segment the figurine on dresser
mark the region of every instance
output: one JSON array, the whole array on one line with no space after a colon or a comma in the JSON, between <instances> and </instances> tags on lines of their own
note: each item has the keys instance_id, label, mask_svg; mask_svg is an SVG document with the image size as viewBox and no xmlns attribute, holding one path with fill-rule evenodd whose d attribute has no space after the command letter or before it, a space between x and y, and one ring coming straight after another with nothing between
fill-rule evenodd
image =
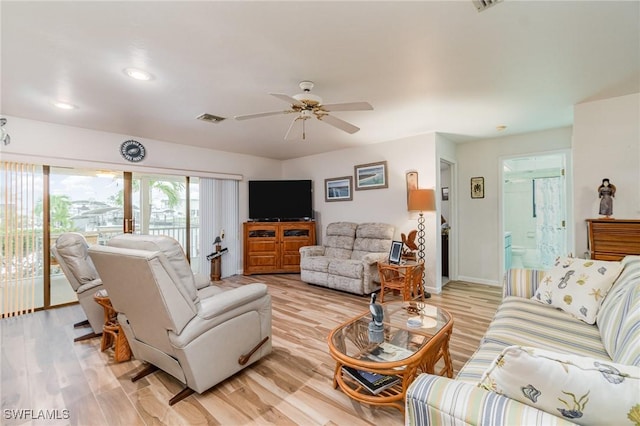
<instances>
[{"instance_id":1,"label":"figurine on dresser","mask_svg":"<svg viewBox=\"0 0 640 426\"><path fill-rule=\"evenodd\" d=\"M602 184L598 188L599 197L600 199L599 214L608 218L612 216L613 203L613 199L615 196L616 189L615 185L611 184L609 178L602 179Z\"/></svg>"}]
</instances>

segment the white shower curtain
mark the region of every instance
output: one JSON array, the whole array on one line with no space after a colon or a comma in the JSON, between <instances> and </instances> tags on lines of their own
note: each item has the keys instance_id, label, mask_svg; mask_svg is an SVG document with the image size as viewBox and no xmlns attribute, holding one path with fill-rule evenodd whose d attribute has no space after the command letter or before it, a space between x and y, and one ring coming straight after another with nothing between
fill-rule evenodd
<instances>
[{"instance_id":1,"label":"white shower curtain","mask_svg":"<svg viewBox=\"0 0 640 426\"><path fill-rule=\"evenodd\" d=\"M542 268L546 269L553 265L555 259L565 253L565 229L562 225L563 219L562 215L564 203L562 190L564 178L562 177L534 178L535 186L536 229L537 247Z\"/></svg>"}]
</instances>

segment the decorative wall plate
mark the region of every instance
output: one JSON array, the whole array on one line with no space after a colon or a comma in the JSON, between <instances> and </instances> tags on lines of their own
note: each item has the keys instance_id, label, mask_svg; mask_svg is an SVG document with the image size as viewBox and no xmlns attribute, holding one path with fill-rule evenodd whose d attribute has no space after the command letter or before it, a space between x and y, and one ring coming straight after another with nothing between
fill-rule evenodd
<instances>
[{"instance_id":1,"label":"decorative wall plate","mask_svg":"<svg viewBox=\"0 0 640 426\"><path fill-rule=\"evenodd\" d=\"M120 148L121 155L128 161L133 162L137 162L142 161L145 157L146 151L143 145L139 142L135 140L128 140L123 142Z\"/></svg>"}]
</instances>

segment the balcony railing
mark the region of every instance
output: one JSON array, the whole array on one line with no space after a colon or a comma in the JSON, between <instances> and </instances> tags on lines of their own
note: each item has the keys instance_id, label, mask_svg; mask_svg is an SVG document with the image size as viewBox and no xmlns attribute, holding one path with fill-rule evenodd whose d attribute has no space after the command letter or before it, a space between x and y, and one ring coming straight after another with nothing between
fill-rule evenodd
<instances>
[{"instance_id":1,"label":"balcony railing","mask_svg":"<svg viewBox=\"0 0 640 426\"><path fill-rule=\"evenodd\" d=\"M10 281L43 276L43 235L42 230L37 230L34 239L25 239L25 245L19 256L7 256L4 249L0 267L0 275L3 281ZM96 231L82 233L90 244L99 244L104 245L111 238L122 233L122 227L101 227ZM186 227L163 226L161 227L152 227L148 230L150 235L166 235L176 239L185 249L187 231ZM191 227L190 232L191 239L190 250L190 258L192 270L197 271L201 260L199 236L199 227ZM51 234L52 245L60 234ZM52 274L62 274L58 267L52 270ZM57 264L52 256L52 266Z\"/></svg>"}]
</instances>

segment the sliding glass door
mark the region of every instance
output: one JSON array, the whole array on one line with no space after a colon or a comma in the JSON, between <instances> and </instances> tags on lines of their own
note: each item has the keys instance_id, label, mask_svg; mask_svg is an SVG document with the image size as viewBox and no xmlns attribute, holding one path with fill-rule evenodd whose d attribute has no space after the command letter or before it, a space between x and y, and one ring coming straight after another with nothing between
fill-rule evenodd
<instances>
[{"instance_id":1,"label":"sliding glass door","mask_svg":"<svg viewBox=\"0 0 640 426\"><path fill-rule=\"evenodd\" d=\"M178 176L132 173L132 195L131 200L133 219L133 233L147 235L166 235L178 240L192 264L192 268L196 267L199 261L199 232L197 192L197 185L198 179Z\"/></svg>"},{"instance_id":2,"label":"sliding glass door","mask_svg":"<svg viewBox=\"0 0 640 426\"><path fill-rule=\"evenodd\" d=\"M105 244L112 236L123 233L123 180L122 173L51 167L49 175L49 220L50 243L54 244L58 236L65 232L78 232L84 236L89 244ZM71 302L76 300L75 294L54 258L51 256L50 271L51 282L50 287L50 305L53 306Z\"/></svg>"},{"instance_id":3,"label":"sliding glass door","mask_svg":"<svg viewBox=\"0 0 640 426\"><path fill-rule=\"evenodd\" d=\"M63 232L77 232L82 234L89 244L105 244L116 235L127 233L171 236L181 243L195 273L201 268L199 193L200 179L180 176L143 174L139 173L28 165L2 162L0 219L2 247L0 284L0 316L10 316L74 302L76 295L56 260L50 253L50 248Z\"/></svg>"}]
</instances>

